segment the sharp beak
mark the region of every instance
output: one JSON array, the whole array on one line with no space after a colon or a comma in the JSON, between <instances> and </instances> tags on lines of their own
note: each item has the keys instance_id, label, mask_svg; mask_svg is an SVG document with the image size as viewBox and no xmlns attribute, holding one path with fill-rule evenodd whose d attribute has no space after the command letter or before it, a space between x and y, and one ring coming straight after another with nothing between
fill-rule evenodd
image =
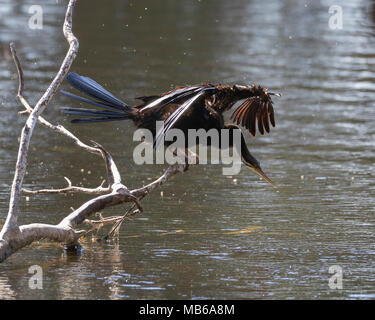
<instances>
[{"instance_id":1,"label":"sharp beak","mask_svg":"<svg viewBox=\"0 0 375 320\"><path fill-rule=\"evenodd\" d=\"M276 188L275 184L267 177L260 167L256 167L258 168L251 166L247 165L249 169L256 173L257 174L261 177L266 181L271 184L274 188Z\"/></svg>"},{"instance_id":2,"label":"sharp beak","mask_svg":"<svg viewBox=\"0 0 375 320\"><path fill-rule=\"evenodd\" d=\"M275 188L276 188L275 184L268 178L262 170L258 161L250 152L246 145L244 138L241 131L241 150L242 162L251 170L257 174L270 184Z\"/></svg>"}]
</instances>

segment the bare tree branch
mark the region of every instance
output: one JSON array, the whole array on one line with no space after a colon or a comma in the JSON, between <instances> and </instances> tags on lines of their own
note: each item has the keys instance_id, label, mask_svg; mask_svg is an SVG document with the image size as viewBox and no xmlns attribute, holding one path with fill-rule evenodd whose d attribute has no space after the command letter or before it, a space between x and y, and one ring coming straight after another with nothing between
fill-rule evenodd
<instances>
[{"instance_id":1,"label":"bare tree branch","mask_svg":"<svg viewBox=\"0 0 375 320\"><path fill-rule=\"evenodd\" d=\"M110 154L99 144L94 141L92 141L92 142L96 148L100 150L102 156L105 162L107 175L108 181L111 186L116 184L120 184L121 182L121 176L114 161Z\"/></svg>"},{"instance_id":2,"label":"bare tree branch","mask_svg":"<svg viewBox=\"0 0 375 320\"><path fill-rule=\"evenodd\" d=\"M20 145L16 165L16 171L11 190L11 195L8 215L3 230L8 228L12 229L14 228L18 229L17 224L18 208L21 195L23 179L26 171L27 161L27 156L30 142L33 131L38 118L42 113L51 99L56 93L58 88L63 81L70 68L72 63L76 56L78 49L78 41L72 32L72 20L73 8L77 0L71 0L68 5L65 18L63 29L64 34L69 44L69 50L57 74L49 87L42 96L29 116L23 129L21 135ZM23 81L22 71L19 75L20 77L20 82L18 94L22 97Z\"/></svg>"},{"instance_id":3,"label":"bare tree branch","mask_svg":"<svg viewBox=\"0 0 375 320\"><path fill-rule=\"evenodd\" d=\"M10 236L16 236L23 231L18 226L18 219L19 204L21 197L22 187L27 165L27 158L30 142L36 122L42 113L64 79L72 64L76 56L79 46L78 41L72 32L72 18L73 10L76 0L70 0L66 12L63 29L64 35L69 44L69 50L57 74L48 88L39 100L27 120L25 125L22 130L18 154L14 179L12 184L8 215L4 225L0 233L0 262L5 259L9 250L2 250L4 242L8 242ZM25 102L22 95L23 85L23 74L19 65L18 59L15 59L19 77L19 82L18 95L22 103ZM14 45L11 48L13 56L16 57Z\"/></svg>"},{"instance_id":4,"label":"bare tree branch","mask_svg":"<svg viewBox=\"0 0 375 320\"><path fill-rule=\"evenodd\" d=\"M11 254L35 241L46 239L67 244L71 246L77 244L80 237L93 230L97 230L107 224L114 224L106 238L118 231L123 221L134 215L143 211L140 200L156 188L163 184L176 173L187 171L187 165L175 165L170 167L156 180L141 188L130 191L121 181L121 175L111 155L99 144L92 141L93 146L86 144L62 126L52 124L44 119L41 115L67 74L78 51L78 41L72 33L72 18L73 10L76 0L70 0L67 9L63 29L64 34L69 44L69 49L63 62L57 74L51 84L37 103L33 109L23 96L24 80L22 68L13 43L9 46L17 69L19 83L17 95L21 103L25 108L23 113L30 114L22 131L16 166L16 170L12 186L8 215L0 234L0 262L4 261ZM26 171L28 150L32 134L36 123L67 137L85 151L102 156L107 172L108 187L104 187L105 180L96 188L88 188L73 186L70 180L64 177L69 186L59 189L26 190L22 188L24 175ZM98 196L91 199L69 214L56 225L37 223L19 226L17 221L21 192L28 194L51 194L84 193ZM90 216L108 207L123 204L129 202L134 202L124 215L104 218L100 215L100 220L88 220ZM82 223L90 224L93 228L88 231L75 229Z\"/></svg>"}]
</instances>

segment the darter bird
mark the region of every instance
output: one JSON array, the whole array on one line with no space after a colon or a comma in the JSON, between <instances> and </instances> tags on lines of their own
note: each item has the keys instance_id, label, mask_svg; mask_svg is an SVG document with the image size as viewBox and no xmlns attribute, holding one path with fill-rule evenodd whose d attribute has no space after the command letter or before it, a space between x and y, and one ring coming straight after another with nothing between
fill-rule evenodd
<instances>
[{"instance_id":1,"label":"darter bird","mask_svg":"<svg viewBox=\"0 0 375 320\"><path fill-rule=\"evenodd\" d=\"M131 119L137 127L150 130L154 138L154 147L160 140L166 143L164 138L168 131L173 128L182 130L187 138L189 129L203 129L207 131L211 129L229 129L229 146L234 147L233 130L238 130L240 125L245 128L255 137L257 129L260 134L270 133L270 126L275 126L274 110L271 96L280 96L280 94L273 93L260 86L226 85L202 84L178 87L164 94L138 97L141 103L133 106L129 105L116 97L92 79L77 74L73 72L67 76L67 80L71 86L89 97L85 98L62 90L62 94L98 108L75 108L69 107L63 108L63 113L83 117L77 119L73 119L71 123L88 123L114 121ZM241 157L244 164L250 169L274 186L273 182L266 176L255 157L251 154L245 142L244 136L241 131ZM230 110L240 100L244 100L234 111L231 117L232 123L228 124L224 123L223 113ZM156 133L156 121L164 121L164 126Z\"/></svg>"}]
</instances>

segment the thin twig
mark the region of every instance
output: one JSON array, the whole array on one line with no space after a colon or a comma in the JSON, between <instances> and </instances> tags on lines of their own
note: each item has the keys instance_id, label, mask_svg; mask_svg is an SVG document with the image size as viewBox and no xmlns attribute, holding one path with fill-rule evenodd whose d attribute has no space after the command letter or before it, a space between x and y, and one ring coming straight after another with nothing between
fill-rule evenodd
<instances>
[{"instance_id":1,"label":"thin twig","mask_svg":"<svg viewBox=\"0 0 375 320\"><path fill-rule=\"evenodd\" d=\"M111 187L103 187L105 181L104 179L101 185L95 188L87 188L83 187L73 186L69 180L68 182L68 186L64 188L56 189L47 189L33 190L25 189L25 188L22 190L24 194L36 195L37 194L63 194L74 193L95 194L106 194L110 192L111 191ZM67 179L66 176L65 179Z\"/></svg>"}]
</instances>

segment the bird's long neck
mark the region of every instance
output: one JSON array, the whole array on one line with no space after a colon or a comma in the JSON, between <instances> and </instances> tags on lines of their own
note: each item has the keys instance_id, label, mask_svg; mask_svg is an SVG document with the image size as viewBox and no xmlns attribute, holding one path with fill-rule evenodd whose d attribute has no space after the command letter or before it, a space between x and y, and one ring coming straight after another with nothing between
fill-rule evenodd
<instances>
[{"instance_id":1,"label":"bird's long neck","mask_svg":"<svg viewBox=\"0 0 375 320\"><path fill-rule=\"evenodd\" d=\"M249 149L248 148L243 134L241 130L236 125L230 124L226 124L224 128L228 129L229 131L229 146L235 148L240 146L240 151L242 159L244 162L250 164L250 165L259 167L260 165L257 159L251 154ZM240 141L239 142L235 141L236 137L240 137ZM238 130L238 134L234 134L234 130ZM239 152L239 150L236 151Z\"/></svg>"},{"instance_id":2,"label":"bird's long neck","mask_svg":"<svg viewBox=\"0 0 375 320\"><path fill-rule=\"evenodd\" d=\"M260 165L257 159L251 154L249 149L247 146L243 135L241 131L241 156L243 161L253 166L260 167Z\"/></svg>"},{"instance_id":3,"label":"bird's long neck","mask_svg":"<svg viewBox=\"0 0 375 320\"><path fill-rule=\"evenodd\" d=\"M236 147L241 146L241 155L243 163L251 170L275 187L275 186L272 181L268 178L262 170L259 163L256 158L252 156L247 146L243 135L242 134L241 130L239 135L234 134L235 130L235 129L240 130L236 125L230 124L226 124L225 128L229 129L230 135L229 134L230 139L230 143L233 147L234 148L238 148ZM240 144L236 141L234 141L240 137Z\"/></svg>"}]
</instances>

